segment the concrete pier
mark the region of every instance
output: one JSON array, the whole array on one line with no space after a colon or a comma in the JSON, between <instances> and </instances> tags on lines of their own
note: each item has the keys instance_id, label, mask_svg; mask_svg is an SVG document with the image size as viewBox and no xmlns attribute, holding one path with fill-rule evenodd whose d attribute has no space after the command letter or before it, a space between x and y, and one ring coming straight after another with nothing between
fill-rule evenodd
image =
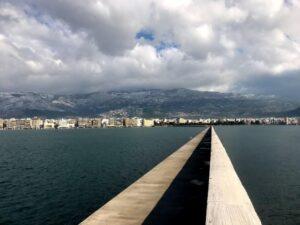
<instances>
[{"instance_id":1,"label":"concrete pier","mask_svg":"<svg viewBox=\"0 0 300 225\"><path fill-rule=\"evenodd\" d=\"M143 225L183 225L205 224L207 203L207 199L209 179L210 146L211 134L209 129L201 141L178 174L174 179L167 190L143 223Z\"/></svg>"},{"instance_id":2,"label":"concrete pier","mask_svg":"<svg viewBox=\"0 0 300 225\"><path fill-rule=\"evenodd\" d=\"M207 128L196 136L119 194L82 222L81 225L138 225L142 224L147 225L188 225L199 224L214 225L260 225L261 223L258 217L247 193L237 175L227 154L225 149L213 128L209 129Z\"/></svg>"},{"instance_id":3,"label":"concrete pier","mask_svg":"<svg viewBox=\"0 0 300 225\"><path fill-rule=\"evenodd\" d=\"M211 148L210 175L209 176L209 185L206 220L206 225L261 225L261 221L257 215L249 197L240 180L228 156L224 147L214 129L212 127Z\"/></svg>"},{"instance_id":4,"label":"concrete pier","mask_svg":"<svg viewBox=\"0 0 300 225\"><path fill-rule=\"evenodd\" d=\"M138 225L143 223L146 218L157 204L178 174L182 169L190 157L201 141L208 130L206 129L184 145L147 173L111 200L81 223L81 225Z\"/></svg>"}]
</instances>

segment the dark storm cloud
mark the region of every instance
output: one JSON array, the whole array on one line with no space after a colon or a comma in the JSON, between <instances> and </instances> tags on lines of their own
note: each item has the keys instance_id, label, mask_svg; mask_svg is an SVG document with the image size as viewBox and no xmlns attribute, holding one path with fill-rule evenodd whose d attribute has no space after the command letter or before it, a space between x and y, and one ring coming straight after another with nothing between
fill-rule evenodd
<instances>
[{"instance_id":1,"label":"dark storm cloud","mask_svg":"<svg viewBox=\"0 0 300 225\"><path fill-rule=\"evenodd\" d=\"M283 97L287 99L297 100L300 104L300 70L295 71L291 71L283 75L277 76L276 77L268 75L254 76L248 80L241 83L237 86L243 87L247 87L243 91L250 93L255 93L267 95L274 95ZM238 87L238 91L241 91Z\"/></svg>"}]
</instances>

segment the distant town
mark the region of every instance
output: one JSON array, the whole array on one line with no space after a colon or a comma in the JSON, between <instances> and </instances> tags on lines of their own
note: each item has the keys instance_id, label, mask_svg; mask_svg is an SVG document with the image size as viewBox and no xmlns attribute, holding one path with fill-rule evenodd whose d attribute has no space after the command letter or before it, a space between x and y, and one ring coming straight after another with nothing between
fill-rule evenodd
<instances>
[{"instance_id":1,"label":"distant town","mask_svg":"<svg viewBox=\"0 0 300 225\"><path fill-rule=\"evenodd\" d=\"M187 119L183 118L161 119L156 118L154 119L139 118L135 117L131 118L82 118L79 117L75 118L47 119L49 118L32 117L34 118L26 118L16 119L18 118L2 119L0 117L0 130L4 130L43 129L65 129L88 128L105 128L128 127L147 127L170 126L185 126L218 125L300 125L300 118L289 118L291 117L279 118L274 117L268 118L227 118L217 119L213 118Z\"/></svg>"}]
</instances>

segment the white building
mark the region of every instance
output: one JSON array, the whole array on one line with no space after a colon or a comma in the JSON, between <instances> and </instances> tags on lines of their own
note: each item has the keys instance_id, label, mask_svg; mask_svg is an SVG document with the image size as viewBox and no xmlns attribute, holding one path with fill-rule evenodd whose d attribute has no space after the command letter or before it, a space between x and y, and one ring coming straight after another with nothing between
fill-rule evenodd
<instances>
[{"instance_id":1,"label":"white building","mask_svg":"<svg viewBox=\"0 0 300 225\"><path fill-rule=\"evenodd\" d=\"M103 127L107 127L109 124L109 119L105 118L103 118L101 122L102 126Z\"/></svg>"},{"instance_id":2,"label":"white building","mask_svg":"<svg viewBox=\"0 0 300 225\"><path fill-rule=\"evenodd\" d=\"M144 119L143 122L143 126L146 127L153 127L154 125L154 120L152 119Z\"/></svg>"},{"instance_id":3,"label":"white building","mask_svg":"<svg viewBox=\"0 0 300 225\"><path fill-rule=\"evenodd\" d=\"M37 117L34 117L31 122L31 128L34 129L41 129L43 125L44 121L41 119Z\"/></svg>"},{"instance_id":4,"label":"white building","mask_svg":"<svg viewBox=\"0 0 300 225\"><path fill-rule=\"evenodd\" d=\"M46 119L44 122L44 129L54 129L55 127L55 120L51 119Z\"/></svg>"},{"instance_id":5,"label":"white building","mask_svg":"<svg viewBox=\"0 0 300 225\"><path fill-rule=\"evenodd\" d=\"M4 119L0 118L0 129L1 131L4 127Z\"/></svg>"},{"instance_id":6,"label":"white building","mask_svg":"<svg viewBox=\"0 0 300 225\"><path fill-rule=\"evenodd\" d=\"M58 128L61 129L66 129L70 128L69 125L68 120L64 119L60 119L58 122Z\"/></svg>"}]
</instances>

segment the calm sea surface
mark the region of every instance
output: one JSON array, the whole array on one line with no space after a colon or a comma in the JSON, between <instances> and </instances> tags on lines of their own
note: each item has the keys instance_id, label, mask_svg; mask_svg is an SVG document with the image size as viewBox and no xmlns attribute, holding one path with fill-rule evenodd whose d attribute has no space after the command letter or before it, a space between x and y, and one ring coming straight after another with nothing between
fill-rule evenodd
<instances>
[{"instance_id":1,"label":"calm sea surface","mask_svg":"<svg viewBox=\"0 0 300 225\"><path fill-rule=\"evenodd\" d=\"M31 130L15 131L0 131L0 225L60 225L77 224L98 208L186 142L204 128L169 128L132 128L110 129L82 129L78 130L38 131Z\"/></svg>"},{"instance_id":2,"label":"calm sea surface","mask_svg":"<svg viewBox=\"0 0 300 225\"><path fill-rule=\"evenodd\" d=\"M86 217L170 154L204 128L155 128L93 129L49 131L0 131L0 225L44 225L56 224L60 225L77 224ZM264 224L273 225L300 225L300 127L284 126L230 126L225 127L215 127L234 165L239 176L247 190Z\"/></svg>"},{"instance_id":3,"label":"calm sea surface","mask_svg":"<svg viewBox=\"0 0 300 225\"><path fill-rule=\"evenodd\" d=\"M300 126L235 126L233 127L217 127L216 130L228 153L236 170L248 193L264 225L300 225Z\"/></svg>"}]
</instances>

